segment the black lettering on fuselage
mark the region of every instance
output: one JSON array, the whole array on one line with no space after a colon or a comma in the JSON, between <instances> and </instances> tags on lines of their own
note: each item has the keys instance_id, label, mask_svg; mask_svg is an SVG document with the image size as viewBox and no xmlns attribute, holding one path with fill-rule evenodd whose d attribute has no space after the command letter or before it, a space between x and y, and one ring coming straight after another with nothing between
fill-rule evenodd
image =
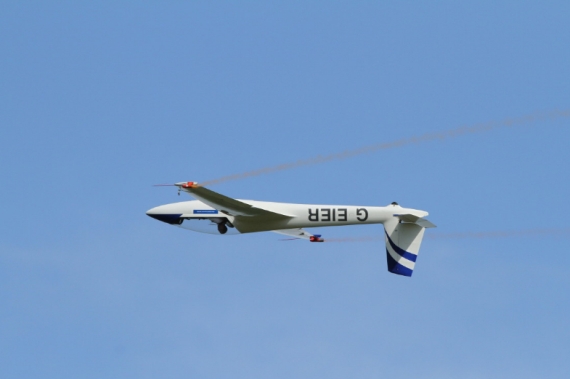
<instances>
[{"instance_id":1,"label":"black lettering on fuselage","mask_svg":"<svg viewBox=\"0 0 570 379\"><path fill-rule=\"evenodd\" d=\"M319 221L319 210L317 209L315 209L315 213L310 212L312 211L309 207L308 211L309 215L308 216L308 220L311 221Z\"/></svg>"},{"instance_id":2,"label":"black lettering on fuselage","mask_svg":"<svg viewBox=\"0 0 570 379\"><path fill-rule=\"evenodd\" d=\"M367 220L368 218L368 211L364 208L358 208L356 212L357 215L357 219L362 222Z\"/></svg>"},{"instance_id":3,"label":"black lettering on fuselage","mask_svg":"<svg viewBox=\"0 0 570 379\"><path fill-rule=\"evenodd\" d=\"M342 209L338 209L338 221L347 221L347 209L345 208L340 208Z\"/></svg>"},{"instance_id":4,"label":"black lettering on fuselage","mask_svg":"<svg viewBox=\"0 0 570 379\"><path fill-rule=\"evenodd\" d=\"M333 208L318 208L314 209L308 208L308 220L314 222L320 221L325 222L345 222L349 219L347 216L348 212L347 208L341 208L337 209ZM362 219L359 218L359 221L365 221L368 216L367 209L361 208L357 210L357 215L362 215L361 210L364 210L365 217Z\"/></svg>"}]
</instances>

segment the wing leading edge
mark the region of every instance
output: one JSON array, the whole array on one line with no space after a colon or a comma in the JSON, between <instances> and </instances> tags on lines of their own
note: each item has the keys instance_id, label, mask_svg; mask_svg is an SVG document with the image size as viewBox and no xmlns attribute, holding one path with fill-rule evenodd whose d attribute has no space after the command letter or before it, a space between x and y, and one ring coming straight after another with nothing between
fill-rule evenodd
<instances>
[{"instance_id":1,"label":"wing leading edge","mask_svg":"<svg viewBox=\"0 0 570 379\"><path fill-rule=\"evenodd\" d=\"M248 217L253 217L267 219L290 219L291 216L255 207L242 201L231 198L200 186L193 182L175 183L180 189L188 193L197 199L225 214L237 217L241 216Z\"/></svg>"}]
</instances>

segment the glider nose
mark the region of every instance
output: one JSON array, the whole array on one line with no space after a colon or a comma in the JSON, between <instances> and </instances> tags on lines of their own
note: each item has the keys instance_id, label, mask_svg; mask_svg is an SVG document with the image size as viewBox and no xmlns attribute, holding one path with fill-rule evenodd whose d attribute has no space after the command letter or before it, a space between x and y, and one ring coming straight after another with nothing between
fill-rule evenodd
<instances>
[{"instance_id":1,"label":"glider nose","mask_svg":"<svg viewBox=\"0 0 570 379\"><path fill-rule=\"evenodd\" d=\"M178 213L178 214L170 212L163 206L159 206L146 211L146 215L160 221L170 224L180 224L182 220L181 218L182 214Z\"/></svg>"}]
</instances>

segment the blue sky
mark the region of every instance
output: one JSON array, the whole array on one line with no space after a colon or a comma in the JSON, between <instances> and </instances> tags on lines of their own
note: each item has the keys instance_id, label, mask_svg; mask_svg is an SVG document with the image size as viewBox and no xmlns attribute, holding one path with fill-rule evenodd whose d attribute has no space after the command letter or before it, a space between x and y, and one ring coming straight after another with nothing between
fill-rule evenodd
<instances>
[{"instance_id":1,"label":"blue sky","mask_svg":"<svg viewBox=\"0 0 570 379\"><path fill-rule=\"evenodd\" d=\"M3 216L0 220L0 376L8 378L188 378L381 378L567 378L570 373L569 277L568 234L504 238L426 239L412 279L387 273L383 242L311 244L300 241L282 242L272 233L219 237L180 230L147 217L144 212L153 206L185 199L170 188L155 188L150 185L189 180L200 181L404 138L540 112L570 109L570 5L566 2L352 2L50 2L4 2L0 16L0 161ZM559 117L441 141L428 142L216 185L212 189L236 198L305 203L384 205L394 201L408 207L429 210L436 234L569 227L567 162L570 118ZM314 229L331 238L383 235L381 226Z\"/></svg>"}]
</instances>

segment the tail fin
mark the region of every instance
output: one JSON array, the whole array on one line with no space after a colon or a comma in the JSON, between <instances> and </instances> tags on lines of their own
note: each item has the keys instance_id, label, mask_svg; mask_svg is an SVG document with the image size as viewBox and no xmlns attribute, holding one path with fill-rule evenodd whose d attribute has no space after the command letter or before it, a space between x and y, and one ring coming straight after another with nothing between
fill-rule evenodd
<instances>
[{"instance_id":1,"label":"tail fin","mask_svg":"<svg viewBox=\"0 0 570 379\"><path fill-rule=\"evenodd\" d=\"M395 274L411 277L413 272L418 254L426 227L436 227L425 219L415 217L415 222L403 222L406 215L395 215L396 217L384 223L386 244L386 248L388 271Z\"/></svg>"}]
</instances>

